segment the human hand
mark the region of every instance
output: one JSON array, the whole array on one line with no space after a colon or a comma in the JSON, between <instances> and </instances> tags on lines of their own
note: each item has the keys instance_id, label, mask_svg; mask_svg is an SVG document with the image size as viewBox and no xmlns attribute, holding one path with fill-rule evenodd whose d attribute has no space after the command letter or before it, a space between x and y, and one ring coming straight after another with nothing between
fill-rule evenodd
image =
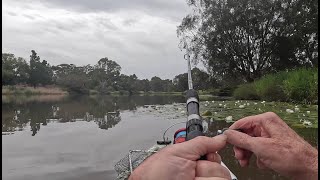
<instances>
[{"instance_id":1,"label":"human hand","mask_svg":"<svg viewBox=\"0 0 320 180\"><path fill-rule=\"evenodd\" d=\"M257 158L257 166L262 169L268 168L273 170L282 175L295 179L317 179L318 173L318 151L309 144L285 123L282 119L272 112L268 112L258 115L246 117L237 121L228 128L231 129L241 129L244 133L233 130L227 130L223 133L227 136L227 142L233 145L236 159L237 159L242 167L248 166L251 155L254 153Z\"/></svg>"},{"instance_id":2,"label":"human hand","mask_svg":"<svg viewBox=\"0 0 320 180\"><path fill-rule=\"evenodd\" d=\"M168 146L146 159L142 164L135 169L129 178L129 180L199 180L222 180L231 179L229 172L226 168L220 165L221 162L221 158L216 152L223 148L226 144L226 135L220 135L212 138L201 136L185 142ZM198 160L202 155L206 155L207 160Z\"/></svg>"}]
</instances>

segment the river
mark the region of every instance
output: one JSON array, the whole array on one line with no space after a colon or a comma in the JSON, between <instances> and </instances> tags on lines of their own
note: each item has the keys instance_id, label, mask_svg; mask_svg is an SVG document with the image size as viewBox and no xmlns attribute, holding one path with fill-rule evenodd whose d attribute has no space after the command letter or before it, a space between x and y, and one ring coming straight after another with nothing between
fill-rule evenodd
<instances>
[{"instance_id":1,"label":"river","mask_svg":"<svg viewBox=\"0 0 320 180\"><path fill-rule=\"evenodd\" d=\"M79 180L90 179L94 180L115 179L114 165L127 154L130 149L147 149L160 140L165 129L175 123L186 121L184 105L185 100L183 96L162 95L164 96L44 96L32 96L28 97L20 96L2 96L2 177L6 180ZM213 117L205 119L208 136L214 135L218 129L230 126L232 121L228 122L224 121L224 116L231 115L234 119L268 110L268 103L250 102L242 102L248 104L246 108L238 108L238 101L218 101L213 97L201 102L201 112L212 109ZM318 129L314 127L315 122L317 127L318 114L313 106L300 107L299 112L288 115L279 111L281 117L295 119L294 123L289 123L298 133L314 146L317 146ZM220 153L224 162L240 180L263 179L286 179L270 171L262 171L256 168L253 158L251 165L247 168L241 168L233 156L232 149L229 145ZM305 128L298 124L300 115L314 124L311 128ZM171 138L175 130L182 128L183 123L170 129L167 137ZM285 112L287 107L281 108L281 104L275 104L269 103L270 107L277 106L277 110L281 109ZM144 105L157 105L152 107L144 107ZM310 113L305 112L308 108L312 109Z\"/></svg>"}]
</instances>

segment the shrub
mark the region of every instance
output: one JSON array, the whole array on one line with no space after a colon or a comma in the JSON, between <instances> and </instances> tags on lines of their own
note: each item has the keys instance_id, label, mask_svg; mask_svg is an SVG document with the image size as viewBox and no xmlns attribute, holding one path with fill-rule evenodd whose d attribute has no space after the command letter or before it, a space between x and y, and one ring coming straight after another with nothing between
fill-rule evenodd
<instances>
[{"instance_id":1,"label":"shrub","mask_svg":"<svg viewBox=\"0 0 320 180\"><path fill-rule=\"evenodd\" d=\"M259 98L259 97L256 91L255 87L253 83L249 83L251 84L243 84L239 86L234 91L233 96L237 99L254 100L260 99Z\"/></svg>"},{"instance_id":2,"label":"shrub","mask_svg":"<svg viewBox=\"0 0 320 180\"><path fill-rule=\"evenodd\" d=\"M318 97L318 69L312 69L303 68L296 70L288 73L288 77L284 82L284 91L287 96L291 101L298 102L310 103L317 99Z\"/></svg>"},{"instance_id":3,"label":"shrub","mask_svg":"<svg viewBox=\"0 0 320 180\"><path fill-rule=\"evenodd\" d=\"M275 74L271 74L267 75L256 81L254 83L257 94L261 99L269 101L286 101L287 99L283 89L283 82L287 77L287 72L283 71L284 72L279 72Z\"/></svg>"}]
</instances>

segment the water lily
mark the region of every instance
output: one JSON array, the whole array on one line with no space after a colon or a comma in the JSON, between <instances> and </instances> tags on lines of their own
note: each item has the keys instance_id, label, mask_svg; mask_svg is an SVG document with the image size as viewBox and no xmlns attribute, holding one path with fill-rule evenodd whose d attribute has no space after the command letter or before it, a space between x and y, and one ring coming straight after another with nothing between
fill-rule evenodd
<instances>
[{"instance_id":1,"label":"water lily","mask_svg":"<svg viewBox=\"0 0 320 180\"><path fill-rule=\"evenodd\" d=\"M214 103L214 101L211 102Z\"/></svg>"},{"instance_id":2,"label":"water lily","mask_svg":"<svg viewBox=\"0 0 320 180\"><path fill-rule=\"evenodd\" d=\"M247 106L251 105L249 104L251 103L247 103Z\"/></svg>"},{"instance_id":3,"label":"water lily","mask_svg":"<svg viewBox=\"0 0 320 180\"><path fill-rule=\"evenodd\" d=\"M232 116L228 116L224 119L227 121L232 121Z\"/></svg>"},{"instance_id":4,"label":"water lily","mask_svg":"<svg viewBox=\"0 0 320 180\"><path fill-rule=\"evenodd\" d=\"M309 121L305 120L303 123L303 125L312 126L312 123Z\"/></svg>"},{"instance_id":5,"label":"water lily","mask_svg":"<svg viewBox=\"0 0 320 180\"><path fill-rule=\"evenodd\" d=\"M215 116L217 113L218 112L214 112Z\"/></svg>"},{"instance_id":6,"label":"water lily","mask_svg":"<svg viewBox=\"0 0 320 180\"><path fill-rule=\"evenodd\" d=\"M244 108L245 106L244 105L240 105L239 108Z\"/></svg>"},{"instance_id":7,"label":"water lily","mask_svg":"<svg viewBox=\"0 0 320 180\"><path fill-rule=\"evenodd\" d=\"M222 106L222 104L219 104L219 106Z\"/></svg>"},{"instance_id":8,"label":"water lily","mask_svg":"<svg viewBox=\"0 0 320 180\"><path fill-rule=\"evenodd\" d=\"M289 113L294 113L294 111L290 109L286 109L286 112Z\"/></svg>"}]
</instances>

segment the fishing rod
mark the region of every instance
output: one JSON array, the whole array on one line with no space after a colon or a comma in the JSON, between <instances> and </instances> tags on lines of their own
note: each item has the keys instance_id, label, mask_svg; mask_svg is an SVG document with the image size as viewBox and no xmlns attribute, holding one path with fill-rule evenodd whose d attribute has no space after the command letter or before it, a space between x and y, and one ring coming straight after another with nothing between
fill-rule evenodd
<instances>
[{"instance_id":1,"label":"fishing rod","mask_svg":"<svg viewBox=\"0 0 320 180\"><path fill-rule=\"evenodd\" d=\"M205 136L203 130L202 119L199 112L199 97L197 91L193 89L191 69L190 56L186 53L183 58L187 60L188 66L188 89L186 93L186 97L187 117L186 127L180 129L175 132L174 137L174 144L179 143L181 143L190 140L199 136ZM225 167L229 172L232 180L237 180L237 178L221 160L221 165ZM199 160L206 160L206 155L202 156L201 156ZM225 129L218 131L217 135L222 133L223 131L227 129L226 127Z\"/></svg>"},{"instance_id":2,"label":"fishing rod","mask_svg":"<svg viewBox=\"0 0 320 180\"><path fill-rule=\"evenodd\" d=\"M197 91L193 89L192 77L191 70L190 56L188 54L184 54L184 59L187 60L188 66L188 89L186 92L186 100L187 114L187 118L186 127L180 129L175 132L174 136L174 140L173 144L180 143L187 141L199 136L204 136L203 130L202 119L199 112L199 97ZM163 141L157 141L158 146L159 145L166 145L171 144L171 141L165 139L163 134ZM205 160L205 156L204 156L199 159L204 160ZM170 128L175 125L170 126L165 132ZM179 124L181 123L176 123Z\"/></svg>"}]
</instances>

